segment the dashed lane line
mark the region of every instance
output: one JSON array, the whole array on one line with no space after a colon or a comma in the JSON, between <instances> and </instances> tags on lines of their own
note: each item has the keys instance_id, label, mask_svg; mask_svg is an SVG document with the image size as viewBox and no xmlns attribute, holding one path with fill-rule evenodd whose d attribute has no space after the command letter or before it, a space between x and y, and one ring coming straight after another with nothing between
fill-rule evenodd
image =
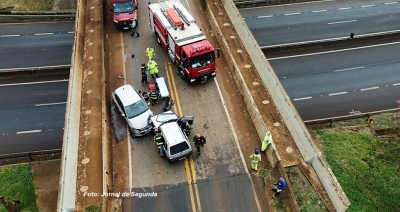
<instances>
[{"instance_id":1,"label":"dashed lane line","mask_svg":"<svg viewBox=\"0 0 400 212\"><path fill-rule=\"evenodd\" d=\"M311 99L313 97L304 97L302 98L296 98L292 100L294 101L298 101Z\"/></svg>"},{"instance_id":2,"label":"dashed lane line","mask_svg":"<svg viewBox=\"0 0 400 212\"><path fill-rule=\"evenodd\" d=\"M293 15L297 15L302 14L298 12L296 13L291 13L283 14L287 16Z\"/></svg>"},{"instance_id":3,"label":"dashed lane line","mask_svg":"<svg viewBox=\"0 0 400 212\"><path fill-rule=\"evenodd\" d=\"M48 106L55 105L66 104L66 102L58 102L54 103L49 103L39 104L35 104L36 107L43 106Z\"/></svg>"},{"instance_id":4,"label":"dashed lane line","mask_svg":"<svg viewBox=\"0 0 400 212\"><path fill-rule=\"evenodd\" d=\"M316 11L311 11L314 13L326 12L328 10L318 10Z\"/></svg>"},{"instance_id":5,"label":"dashed lane line","mask_svg":"<svg viewBox=\"0 0 400 212\"><path fill-rule=\"evenodd\" d=\"M359 66L361 67L355 67L351 68L343 69L334 70L333 72L340 72L352 70L361 69L366 67L362 66Z\"/></svg>"},{"instance_id":6,"label":"dashed lane line","mask_svg":"<svg viewBox=\"0 0 400 212\"><path fill-rule=\"evenodd\" d=\"M347 91L343 92L341 92L333 93L329 94L329 96L333 96L338 95L347 94Z\"/></svg>"},{"instance_id":7,"label":"dashed lane line","mask_svg":"<svg viewBox=\"0 0 400 212\"><path fill-rule=\"evenodd\" d=\"M0 37L19 37L21 35L1 35Z\"/></svg>"},{"instance_id":8,"label":"dashed lane line","mask_svg":"<svg viewBox=\"0 0 400 212\"><path fill-rule=\"evenodd\" d=\"M347 20L347 21L333 22L328 23L328 25L339 24L353 22L358 21L356 20Z\"/></svg>"},{"instance_id":9,"label":"dashed lane line","mask_svg":"<svg viewBox=\"0 0 400 212\"><path fill-rule=\"evenodd\" d=\"M35 133L42 132L42 130L31 130L27 131L20 131L15 134L24 134Z\"/></svg>"},{"instance_id":10,"label":"dashed lane line","mask_svg":"<svg viewBox=\"0 0 400 212\"><path fill-rule=\"evenodd\" d=\"M370 90L379 89L379 88L377 85L376 87L372 87L360 89L362 91L366 91Z\"/></svg>"}]
</instances>

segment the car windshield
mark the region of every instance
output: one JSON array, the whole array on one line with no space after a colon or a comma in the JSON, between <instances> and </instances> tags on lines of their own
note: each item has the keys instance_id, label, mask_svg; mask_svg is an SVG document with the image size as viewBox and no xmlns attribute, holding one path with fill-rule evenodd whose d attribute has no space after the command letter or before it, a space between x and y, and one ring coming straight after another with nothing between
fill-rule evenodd
<instances>
[{"instance_id":1,"label":"car windshield","mask_svg":"<svg viewBox=\"0 0 400 212\"><path fill-rule=\"evenodd\" d=\"M169 122L167 121L173 120L177 120L178 118L176 114L174 113L161 113L163 114L159 114L156 121L160 123Z\"/></svg>"},{"instance_id":2,"label":"car windshield","mask_svg":"<svg viewBox=\"0 0 400 212\"><path fill-rule=\"evenodd\" d=\"M214 52L210 52L205 54L191 58L190 59L190 67L192 68L196 68L204 66L212 63L215 62L215 56Z\"/></svg>"},{"instance_id":3,"label":"car windshield","mask_svg":"<svg viewBox=\"0 0 400 212\"><path fill-rule=\"evenodd\" d=\"M143 101L141 100L125 107L126 115L129 119L133 118L147 111L149 109L148 105Z\"/></svg>"},{"instance_id":4,"label":"car windshield","mask_svg":"<svg viewBox=\"0 0 400 212\"><path fill-rule=\"evenodd\" d=\"M174 155L181 152L186 150L190 148L189 147L187 143L183 141L182 142L176 145L170 147L170 154L173 155Z\"/></svg>"},{"instance_id":5,"label":"car windshield","mask_svg":"<svg viewBox=\"0 0 400 212\"><path fill-rule=\"evenodd\" d=\"M124 2L118 2L114 3L114 13L125 13L129 12L128 13L133 11L133 8L132 1L128 1Z\"/></svg>"}]
</instances>

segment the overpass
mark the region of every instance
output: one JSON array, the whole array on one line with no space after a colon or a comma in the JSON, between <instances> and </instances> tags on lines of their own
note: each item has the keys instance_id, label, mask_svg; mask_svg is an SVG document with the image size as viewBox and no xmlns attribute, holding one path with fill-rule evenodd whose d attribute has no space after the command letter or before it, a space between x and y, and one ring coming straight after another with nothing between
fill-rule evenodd
<instances>
[{"instance_id":1,"label":"overpass","mask_svg":"<svg viewBox=\"0 0 400 212\"><path fill-rule=\"evenodd\" d=\"M113 79L108 79L109 61L113 59L107 51L107 32L105 15L111 2L96 0L90 1L84 0L78 4L76 15L75 36L71 66L65 126L58 207L58 211L82 211L84 207L97 205L104 211L110 210L108 198L97 195L112 192L113 181L117 178L112 175L112 164L111 155L112 149L110 129L111 124L109 103L110 103L108 83ZM313 186L326 201L326 205L329 210L345 211L350 203L329 167L316 148L308 131L278 79L231 0L217 0L213 3L205 0L201 0L202 9L207 13L215 37L222 49L224 59L229 62L228 66L242 95L248 111L257 130L260 140L264 137L266 131L270 130L274 135L274 143L267 153L269 161L273 167L279 169L282 175L287 177L283 168L297 165L304 171L308 171L307 177L310 182L315 182ZM291 207L298 210L293 192L288 189L292 203Z\"/></svg>"}]
</instances>

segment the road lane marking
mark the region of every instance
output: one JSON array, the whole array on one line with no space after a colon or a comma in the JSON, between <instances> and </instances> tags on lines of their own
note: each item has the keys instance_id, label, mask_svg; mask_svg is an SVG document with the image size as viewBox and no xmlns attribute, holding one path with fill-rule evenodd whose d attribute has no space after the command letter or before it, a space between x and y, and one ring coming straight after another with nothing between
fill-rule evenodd
<instances>
[{"instance_id":1,"label":"road lane marking","mask_svg":"<svg viewBox=\"0 0 400 212\"><path fill-rule=\"evenodd\" d=\"M236 132L234 127L229 113L225 102L220 88L219 86L216 78L214 78L214 82L217 88L220 98L222 105L224 109L225 115L227 118L229 125L230 128L232 132L232 136L234 137L234 142L235 140L236 148L240 151L238 151L247 176L251 183L251 186L255 201L259 212L261 212L262 211L260 205L258 197L256 193L254 184L251 176L250 175L247 165L247 163L245 159L241 150L241 147L238 140Z\"/></svg>"},{"instance_id":2,"label":"road lane marking","mask_svg":"<svg viewBox=\"0 0 400 212\"><path fill-rule=\"evenodd\" d=\"M302 98L297 98L293 99L293 101L297 101L310 99L313 97L304 97Z\"/></svg>"},{"instance_id":3,"label":"road lane marking","mask_svg":"<svg viewBox=\"0 0 400 212\"><path fill-rule=\"evenodd\" d=\"M377 86L375 87L374 87L359 89L362 91L366 91L370 90L379 89L379 87Z\"/></svg>"},{"instance_id":4,"label":"road lane marking","mask_svg":"<svg viewBox=\"0 0 400 212\"><path fill-rule=\"evenodd\" d=\"M45 35L52 35L55 33L35 33L37 34L33 34L38 36Z\"/></svg>"},{"instance_id":5,"label":"road lane marking","mask_svg":"<svg viewBox=\"0 0 400 212\"><path fill-rule=\"evenodd\" d=\"M74 34L76 32L72 31L69 31L68 34Z\"/></svg>"},{"instance_id":6,"label":"road lane marking","mask_svg":"<svg viewBox=\"0 0 400 212\"><path fill-rule=\"evenodd\" d=\"M333 96L338 95L347 94L346 90L345 92L332 93L328 95L330 96Z\"/></svg>"},{"instance_id":7,"label":"road lane marking","mask_svg":"<svg viewBox=\"0 0 400 212\"><path fill-rule=\"evenodd\" d=\"M395 4L399 2L389 2L387 3L383 3L386 5Z\"/></svg>"},{"instance_id":8,"label":"road lane marking","mask_svg":"<svg viewBox=\"0 0 400 212\"><path fill-rule=\"evenodd\" d=\"M322 54L326 54L338 52L348 51L360 49L372 48L377 47L389 45L393 45L400 44L400 42L393 42L391 43L379 44L375 45L365 46L360 47L352 48L343 49L330 51L320 52L306 54L302 54L298 55L288 56L272 58L267 58L267 60L275 60L291 58L306 56L309 56Z\"/></svg>"},{"instance_id":9,"label":"road lane marking","mask_svg":"<svg viewBox=\"0 0 400 212\"><path fill-rule=\"evenodd\" d=\"M377 5L362 5L364 6L360 6L363 8L372 7Z\"/></svg>"},{"instance_id":10,"label":"road lane marking","mask_svg":"<svg viewBox=\"0 0 400 212\"><path fill-rule=\"evenodd\" d=\"M40 104L36 104L34 105L38 107L41 106L46 106L55 105L66 104L66 102L57 102L55 103L48 103Z\"/></svg>"},{"instance_id":11,"label":"road lane marking","mask_svg":"<svg viewBox=\"0 0 400 212\"><path fill-rule=\"evenodd\" d=\"M21 134L36 133L43 131L41 130L32 130L28 131L20 131L15 134Z\"/></svg>"},{"instance_id":12,"label":"road lane marking","mask_svg":"<svg viewBox=\"0 0 400 212\"><path fill-rule=\"evenodd\" d=\"M21 35L19 35L1 35L0 37L17 37Z\"/></svg>"},{"instance_id":13,"label":"road lane marking","mask_svg":"<svg viewBox=\"0 0 400 212\"><path fill-rule=\"evenodd\" d=\"M189 190L190 199L192 207L192 211L195 212L202 212L201 209L200 198L197 186L196 179L196 173L194 168L195 166L193 162L193 157L191 154L190 156L185 158L184 161ZM165 62L165 66L167 74L168 81L170 85L171 92L170 92L172 99L175 98L175 103L173 106L175 113L179 116L183 116L180 99L177 97L179 97L178 90L177 90L174 76L171 63L169 61L167 65ZM197 203L197 208L196 205L196 201ZM190 143L190 138L189 141ZM193 152L193 147L192 150Z\"/></svg>"},{"instance_id":14,"label":"road lane marking","mask_svg":"<svg viewBox=\"0 0 400 212\"><path fill-rule=\"evenodd\" d=\"M339 8L338 10L344 10L351 9L351 7L347 7L343 8Z\"/></svg>"},{"instance_id":15,"label":"road lane marking","mask_svg":"<svg viewBox=\"0 0 400 212\"><path fill-rule=\"evenodd\" d=\"M328 10L318 10L316 11L311 11L314 13L326 12Z\"/></svg>"},{"instance_id":16,"label":"road lane marking","mask_svg":"<svg viewBox=\"0 0 400 212\"><path fill-rule=\"evenodd\" d=\"M400 83L397 83L393 84L393 86L399 86L400 84Z\"/></svg>"},{"instance_id":17,"label":"road lane marking","mask_svg":"<svg viewBox=\"0 0 400 212\"><path fill-rule=\"evenodd\" d=\"M287 16L293 15L297 15L302 14L298 12L296 13L291 13L283 14Z\"/></svg>"},{"instance_id":18,"label":"road lane marking","mask_svg":"<svg viewBox=\"0 0 400 212\"><path fill-rule=\"evenodd\" d=\"M364 66L359 66L361 67L356 67L344 69L335 70L332 72L341 72L351 70L353 70L365 68Z\"/></svg>"},{"instance_id":19,"label":"road lane marking","mask_svg":"<svg viewBox=\"0 0 400 212\"><path fill-rule=\"evenodd\" d=\"M270 15L266 16L259 16L256 18L264 18L273 17L273 15Z\"/></svg>"},{"instance_id":20,"label":"road lane marking","mask_svg":"<svg viewBox=\"0 0 400 212\"><path fill-rule=\"evenodd\" d=\"M333 22L328 23L329 25L338 24L346 23L358 21L356 20L349 20L347 21Z\"/></svg>"}]
</instances>

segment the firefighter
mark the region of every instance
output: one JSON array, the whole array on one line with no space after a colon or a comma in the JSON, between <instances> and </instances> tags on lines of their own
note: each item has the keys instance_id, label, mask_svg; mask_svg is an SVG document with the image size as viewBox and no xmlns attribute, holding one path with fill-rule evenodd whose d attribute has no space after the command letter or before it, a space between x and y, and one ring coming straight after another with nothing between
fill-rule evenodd
<instances>
[{"instance_id":1,"label":"firefighter","mask_svg":"<svg viewBox=\"0 0 400 212\"><path fill-rule=\"evenodd\" d=\"M154 73L156 76L157 79L159 77L158 72L159 72L158 69L158 64L153 60L149 60L148 65L147 63L147 68L149 71L151 75L152 79L154 79Z\"/></svg>"},{"instance_id":2,"label":"firefighter","mask_svg":"<svg viewBox=\"0 0 400 212\"><path fill-rule=\"evenodd\" d=\"M159 95L156 91L155 87L149 95L149 97L151 100L152 105L156 104L158 103Z\"/></svg>"},{"instance_id":3,"label":"firefighter","mask_svg":"<svg viewBox=\"0 0 400 212\"><path fill-rule=\"evenodd\" d=\"M257 148L256 147L255 151L256 152L249 157L253 160L252 161L251 165L252 169L257 171L258 169L258 163L261 162L261 155L259 153L259 149Z\"/></svg>"},{"instance_id":4,"label":"firefighter","mask_svg":"<svg viewBox=\"0 0 400 212\"><path fill-rule=\"evenodd\" d=\"M196 157L197 159L200 155L200 146L204 146L205 143L206 145L206 138L198 133L198 134L195 135L193 139L193 143L195 144L197 152Z\"/></svg>"},{"instance_id":5,"label":"firefighter","mask_svg":"<svg viewBox=\"0 0 400 212\"><path fill-rule=\"evenodd\" d=\"M148 83L147 76L147 69L145 63L142 63L141 66L141 84L144 85L144 83Z\"/></svg>"},{"instance_id":6,"label":"firefighter","mask_svg":"<svg viewBox=\"0 0 400 212\"><path fill-rule=\"evenodd\" d=\"M154 49L152 47L148 47L146 50L146 55L148 56L149 60L153 60L154 54L155 56Z\"/></svg>"},{"instance_id":7,"label":"firefighter","mask_svg":"<svg viewBox=\"0 0 400 212\"><path fill-rule=\"evenodd\" d=\"M158 153L159 151L160 156L163 156L162 147L164 144L164 139L162 133L157 129L155 129L154 132L155 133L154 137L154 141L156 144L158 148Z\"/></svg>"},{"instance_id":8,"label":"firefighter","mask_svg":"<svg viewBox=\"0 0 400 212\"><path fill-rule=\"evenodd\" d=\"M262 142L262 144L261 151L265 151L269 144L271 144L273 140L272 139L272 133L271 135L270 131L267 131L265 136Z\"/></svg>"}]
</instances>

